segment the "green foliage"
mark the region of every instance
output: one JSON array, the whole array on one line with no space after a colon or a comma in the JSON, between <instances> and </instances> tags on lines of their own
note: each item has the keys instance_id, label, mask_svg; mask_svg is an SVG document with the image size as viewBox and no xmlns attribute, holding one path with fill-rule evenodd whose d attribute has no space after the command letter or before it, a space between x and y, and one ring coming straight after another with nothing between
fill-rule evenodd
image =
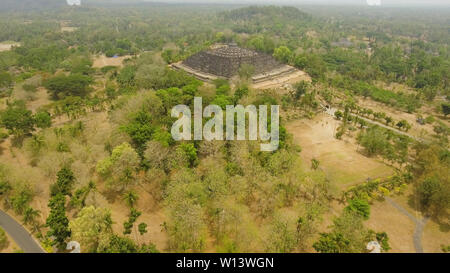
<instances>
[{"instance_id":1,"label":"green foliage","mask_svg":"<svg viewBox=\"0 0 450 273\"><path fill-rule=\"evenodd\" d=\"M23 67L49 71L54 72L60 65L60 64L68 55L67 44L57 44L51 41L51 44L43 43L35 47L25 46L21 46L16 48L14 52L18 54L18 64Z\"/></svg>"},{"instance_id":2,"label":"green foliage","mask_svg":"<svg viewBox=\"0 0 450 273\"><path fill-rule=\"evenodd\" d=\"M137 70L135 66L125 66L120 72L117 77L117 81L121 87L132 87L136 85L135 81L136 71Z\"/></svg>"},{"instance_id":3,"label":"green foliage","mask_svg":"<svg viewBox=\"0 0 450 273\"><path fill-rule=\"evenodd\" d=\"M198 163L198 161L197 150L192 143L183 143L176 149L182 152L187 157L189 164L190 167L195 167Z\"/></svg>"},{"instance_id":4,"label":"green foliage","mask_svg":"<svg viewBox=\"0 0 450 273\"><path fill-rule=\"evenodd\" d=\"M389 244L389 238L386 232L378 232L380 233L376 233L375 238L376 236L376 239L380 244L383 250L384 251L386 252L390 250L391 248Z\"/></svg>"},{"instance_id":5,"label":"green foliage","mask_svg":"<svg viewBox=\"0 0 450 273\"><path fill-rule=\"evenodd\" d=\"M446 116L450 114L450 104L448 103L442 103L441 106L443 114Z\"/></svg>"},{"instance_id":6,"label":"green foliage","mask_svg":"<svg viewBox=\"0 0 450 273\"><path fill-rule=\"evenodd\" d=\"M225 110L227 105L233 105L234 103L233 99L231 96L223 95L217 95L211 103L213 105L217 105L223 109L224 110Z\"/></svg>"},{"instance_id":7,"label":"green foliage","mask_svg":"<svg viewBox=\"0 0 450 273\"><path fill-rule=\"evenodd\" d=\"M314 243L313 246L316 251L324 253L358 253L365 252L366 244L369 242L372 231L365 229L362 223L363 218L358 214L348 210L344 210L343 214L333 220L332 232L326 233L321 233L319 240Z\"/></svg>"},{"instance_id":8,"label":"green foliage","mask_svg":"<svg viewBox=\"0 0 450 273\"><path fill-rule=\"evenodd\" d=\"M14 187L12 192L9 197L9 201L11 206L15 212L19 214L23 214L28 207L34 196L34 192L28 184L19 184Z\"/></svg>"},{"instance_id":9,"label":"green foliage","mask_svg":"<svg viewBox=\"0 0 450 273\"><path fill-rule=\"evenodd\" d=\"M37 127L43 129L51 127L52 121L51 114L46 111L38 111L34 116L34 121Z\"/></svg>"},{"instance_id":10,"label":"green foliage","mask_svg":"<svg viewBox=\"0 0 450 273\"><path fill-rule=\"evenodd\" d=\"M8 248L9 243L8 239L4 230L0 227L0 250L5 249L7 246Z\"/></svg>"},{"instance_id":11,"label":"green foliage","mask_svg":"<svg viewBox=\"0 0 450 273\"><path fill-rule=\"evenodd\" d=\"M0 115L0 119L1 125L10 131L10 133L17 137L21 137L30 134L34 129L34 119L31 111L27 110L24 103L21 101L17 101L7 106L6 110L2 111Z\"/></svg>"},{"instance_id":12,"label":"green foliage","mask_svg":"<svg viewBox=\"0 0 450 273\"><path fill-rule=\"evenodd\" d=\"M127 205L128 206L131 208L135 205L139 198L139 196L133 191L128 191L123 195L123 199Z\"/></svg>"},{"instance_id":13,"label":"green foliage","mask_svg":"<svg viewBox=\"0 0 450 273\"><path fill-rule=\"evenodd\" d=\"M154 129L152 125L152 119L151 114L144 110L140 110L142 111L137 112L129 123L120 128L129 135L132 141L134 147L135 147L139 154L142 154L145 149L145 145L147 141L151 140Z\"/></svg>"},{"instance_id":14,"label":"green foliage","mask_svg":"<svg viewBox=\"0 0 450 273\"><path fill-rule=\"evenodd\" d=\"M161 89L174 88L181 88L187 85L191 85L200 86L202 83L193 77L188 75L185 71L177 71L164 67L163 69L159 66L154 65L148 66L141 66L136 73L135 79L138 87L157 90Z\"/></svg>"},{"instance_id":15,"label":"green foliage","mask_svg":"<svg viewBox=\"0 0 450 273\"><path fill-rule=\"evenodd\" d=\"M347 239L341 234L337 233L321 233L320 236L319 240L313 244L314 249L318 252L323 253L345 253L347 250L350 243L351 242Z\"/></svg>"},{"instance_id":16,"label":"green foliage","mask_svg":"<svg viewBox=\"0 0 450 273\"><path fill-rule=\"evenodd\" d=\"M38 221L37 217L41 215L41 212L30 207L29 207L27 208L26 208L23 214L23 223L26 224L31 224L35 230L39 230Z\"/></svg>"},{"instance_id":17,"label":"green foliage","mask_svg":"<svg viewBox=\"0 0 450 273\"><path fill-rule=\"evenodd\" d=\"M243 86L236 89L234 95L234 104L237 104L241 99L249 94L249 90L247 86Z\"/></svg>"},{"instance_id":18,"label":"green foliage","mask_svg":"<svg viewBox=\"0 0 450 273\"><path fill-rule=\"evenodd\" d=\"M424 209L428 210L432 208L442 211L450 207L449 202L450 204L450 187L446 181L442 181L439 177L435 176L431 176L425 178L419 185L417 188L417 193L420 199L419 200Z\"/></svg>"},{"instance_id":19,"label":"green foliage","mask_svg":"<svg viewBox=\"0 0 450 273\"><path fill-rule=\"evenodd\" d=\"M50 211L49 215L46 221L46 225L49 229L47 236L54 236L54 241L60 249L64 248L66 240L71 234L69 227L69 221L66 215L65 198L63 194L59 193L51 197L48 204Z\"/></svg>"},{"instance_id":20,"label":"green foliage","mask_svg":"<svg viewBox=\"0 0 450 273\"><path fill-rule=\"evenodd\" d=\"M442 252L447 253L449 253L450 251L450 245L444 246L446 245L441 245L441 248Z\"/></svg>"},{"instance_id":21,"label":"green foliage","mask_svg":"<svg viewBox=\"0 0 450 273\"><path fill-rule=\"evenodd\" d=\"M112 234L112 225L113 223L110 210L105 208L95 208L93 205L82 209L73 220L70 221L69 226L71 233L71 239L80 243L85 252L96 252L108 245L109 239Z\"/></svg>"},{"instance_id":22,"label":"green foliage","mask_svg":"<svg viewBox=\"0 0 450 273\"><path fill-rule=\"evenodd\" d=\"M53 196L58 194L67 195L71 195L72 190L76 180L74 175L71 169L67 167L63 167L57 174L57 180L55 184L51 185L51 195Z\"/></svg>"},{"instance_id":23,"label":"green foliage","mask_svg":"<svg viewBox=\"0 0 450 273\"><path fill-rule=\"evenodd\" d=\"M147 224L142 222L142 224L141 222L138 226L138 230L141 235L145 235L143 234L147 233Z\"/></svg>"},{"instance_id":24,"label":"green foliage","mask_svg":"<svg viewBox=\"0 0 450 273\"><path fill-rule=\"evenodd\" d=\"M118 191L122 191L128 187L131 183L135 181L136 172L140 162L139 157L135 150L126 142L114 148L110 157L105 158L97 163L96 170L103 178L107 180L108 186L112 189Z\"/></svg>"},{"instance_id":25,"label":"green foliage","mask_svg":"<svg viewBox=\"0 0 450 273\"><path fill-rule=\"evenodd\" d=\"M129 219L123 224L124 228L123 235L131 234L133 226L137 219L142 213L133 208L130 209Z\"/></svg>"},{"instance_id":26,"label":"green foliage","mask_svg":"<svg viewBox=\"0 0 450 273\"><path fill-rule=\"evenodd\" d=\"M345 208L345 210L353 212L361 216L364 220L368 220L370 216L370 206L367 200L361 199L353 199L349 201L349 205Z\"/></svg>"},{"instance_id":27,"label":"green foliage","mask_svg":"<svg viewBox=\"0 0 450 273\"><path fill-rule=\"evenodd\" d=\"M298 101L302 96L306 94L310 86L308 82L304 81L300 81L300 82L295 83L293 87L294 87L294 90L292 95L295 101Z\"/></svg>"},{"instance_id":28,"label":"green foliage","mask_svg":"<svg viewBox=\"0 0 450 273\"><path fill-rule=\"evenodd\" d=\"M284 63L289 63L292 57L292 53L290 49L288 47L284 46L279 46L281 47L275 48L273 56L280 61Z\"/></svg>"},{"instance_id":29,"label":"green foliage","mask_svg":"<svg viewBox=\"0 0 450 273\"><path fill-rule=\"evenodd\" d=\"M69 203L71 207L79 208L83 208L86 204L85 205L85 201L89 193L96 188L95 183L92 181L90 181L87 186L85 186L76 190L75 191L70 200L70 203Z\"/></svg>"},{"instance_id":30,"label":"green foliage","mask_svg":"<svg viewBox=\"0 0 450 273\"><path fill-rule=\"evenodd\" d=\"M156 248L154 244L145 245L145 244L140 246L136 245L132 240L126 237L122 237L115 234L110 237L109 241L109 245L108 245L104 248L99 250L99 252L104 253L157 253L159 252Z\"/></svg>"},{"instance_id":31,"label":"green foliage","mask_svg":"<svg viewBox=\"0 0 450 273\"><path fill-rule=\"evenodd\" d=\"M327 68L325 63L321 57L316 54L300 54L302 55L297 55L294 59L294 64L296 67L306 71L312 78L316 80L324 78L327 71Z\"/></svg>"},{"instance_id":32,"label":"green foliage","mask_svg":"<svg viewBox=\"0 0 450 273\"><path fill-rule=\"evenodd\" d=\"M369 156L380 155L384 154L390 145L389 141L388 141L387 137L382 129L378 127L372 127L363 132L358 135L358 142L364 147L366 151Z\"/></svg>"},{"instance_id":33,"label":"green foliage","mask_svg":"<svg viewBox=\"0 0 450 273\"><path fill-rule=\"evenodd\" d=\"M61 74L48 79L42 84L50 91L53 99L63 99L70 96L78 96L83 97L87 95L90 91L89 86L93 81L91 77L79 74L72 74L67 76L63 74Z\"/></svg>"},{"instance_id":34,"label":"green foliage","mask_svg":"<svg viewBox=\"0 0 450 273\"><path fill-rule=\"evenodd\" d=\"M2 71L1 73L0 71L0 96L4 96L7 90L8 91L13 85L13 77L7 72Z\"/></svg>"},{"instance_id":35,"label":"green foliage","mask_svg":"<svg viewBox=\"0 0 450 273\"><path fill-rule=\"evenodd\" d=\"M157 128L152 136L152 139L162 144L164 148L165 147L168 147L174 144L175 142L173 138L172 137L171 133L168 132L160 128Z\"/></svg>"},{"instance_id":36,"label":"green foliage","mask_svg":"<svg viewBox=\"0 0 450 273\"><path fill-rule=\"evenodd\" d=\"M317 170L320 164L320 161L316 160L318 159L313 158L311 161L311 167L313 170Z\"/></svg>"},{"instance_id":37,"label":"green foliage","mask_svg":"<svg viewBox=\"0 0 450 273\"><path fill-rule=\"evenodd\" d=\"M293 225L290 224L290 222L284 219L276 219L272 227L270 235L270 252L288 253L294 250L297 243L296 238L296 233Z\"/></svg>"}]
</instances>

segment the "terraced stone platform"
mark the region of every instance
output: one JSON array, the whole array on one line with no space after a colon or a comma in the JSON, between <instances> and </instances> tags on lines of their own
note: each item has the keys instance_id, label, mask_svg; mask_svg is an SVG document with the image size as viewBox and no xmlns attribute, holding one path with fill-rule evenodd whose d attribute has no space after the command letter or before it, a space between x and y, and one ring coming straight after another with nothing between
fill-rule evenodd
<instances>
[{"instance_id":1,"label":"terraced stone platform","mask_svg":"<svg viewBox=\"0 0 450 273\"><path fill-rule=\"evenodd\" d=\"M296 68L281 63L268 54L242 48L232 44L226 45L215 45L209 50L200 52L191 56L183 62L175 63L171 65L174 69L181 69L203 81L212 81L218 78L231 78L238 75L240 67L245 64L251 65L254 69L254 75L252 78L253 83L260 83L266 81L272 81L279 77L285 77L299 72Z\"/></svg>"}]
</instances>

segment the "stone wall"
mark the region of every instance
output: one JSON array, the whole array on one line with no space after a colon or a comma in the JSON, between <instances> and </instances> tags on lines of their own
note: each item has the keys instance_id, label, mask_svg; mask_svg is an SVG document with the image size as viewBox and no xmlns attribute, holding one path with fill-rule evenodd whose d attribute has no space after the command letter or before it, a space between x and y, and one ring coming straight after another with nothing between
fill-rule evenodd
<instances>
[{"instance_id":1,"label":"stone wall","mask_svg":"<svg viewBox=\"0 0 450 273\"><path fill-rule=\"evenodd\" d=\"M237 75L242 64L247 64L252 65L255 69L255 74L262 74L281 67L284 66L271 56L266 54L230 46L230 47L224 49L223 47L217 50L205 51L193 55L183 62L183 64L196 70L222 77L230 78L233 76Z\"/></svg>"}]
</instances>

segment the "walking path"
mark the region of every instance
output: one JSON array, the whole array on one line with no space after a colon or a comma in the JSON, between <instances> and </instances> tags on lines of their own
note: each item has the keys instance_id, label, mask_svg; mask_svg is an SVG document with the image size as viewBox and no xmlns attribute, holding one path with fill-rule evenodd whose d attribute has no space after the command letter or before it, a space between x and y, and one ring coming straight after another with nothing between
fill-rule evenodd
<instances>
[{"instance_id":1,"label":"walking path","mask_svg":"<svg viewBox=\"0 0 450 273\"><path fill-rule=\"evenodd\" d=\"M417 253L423 253L422 240L421 241L424 228L429 219L428 217L424 217L423 219L419 219L414 216L410 213L404 208L392 199L388 197L385 197L386 200L401 213L411 219L415 224L415 230L413 236L413 242Z\"/></svg>"}]
</instances>

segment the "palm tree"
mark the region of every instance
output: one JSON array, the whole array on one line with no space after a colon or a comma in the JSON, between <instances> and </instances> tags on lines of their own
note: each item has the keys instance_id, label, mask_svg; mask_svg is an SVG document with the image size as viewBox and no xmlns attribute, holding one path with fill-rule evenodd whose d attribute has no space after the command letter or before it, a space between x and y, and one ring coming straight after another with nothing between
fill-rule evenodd
<instances>
[{"instance_id":1,"label":"palm tree","mask_svg":"<svg viewBox=\"0 0 450 273\"><path fill-rule=\"evenodd\" d=\"M33 208L29 207L27 207L24 212L23 218L23 222L26 224L30 224L34 227L33 228L35 231L39 229L39 226L36 218L39 216L40 216L41 212L38 210L34 210Z\"/></svg>"},{"instance_id":2,"label":"palm tree","mask_svg":"<svg viewBox=\"0 0 450 273\"><path fill-rule=\"evenodd\" d=\"M136 203L138 201L139 197L136 193L132 191L129 191L124 194L123 199L126 203L128 206L132 208Z\"/></svg>"}]
</instances>

